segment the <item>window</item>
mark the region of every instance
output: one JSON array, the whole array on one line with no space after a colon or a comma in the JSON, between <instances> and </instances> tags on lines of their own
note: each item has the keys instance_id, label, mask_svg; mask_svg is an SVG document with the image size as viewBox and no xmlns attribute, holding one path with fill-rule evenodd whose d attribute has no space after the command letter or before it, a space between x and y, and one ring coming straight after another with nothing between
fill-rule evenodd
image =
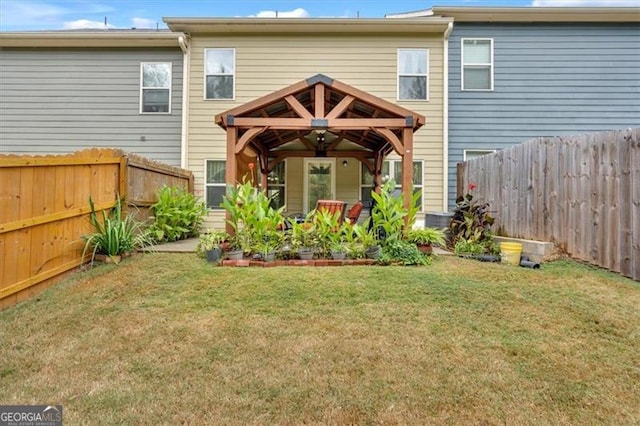
<instances>
[{"instance_id":1,"label":"window","mask_svg":"<svg viewBox=\"0 0 640 426\"><path fill-rule=\"evenodd\" d=\"M382 165L382 170L383 182L392 177L399 192L402 186L402 160L385 160ZM373 189L373 176L365 165L361 164L361 201L370 201L372 198L371 193ZM421 193L418 203L422 210L423 175L423 161L413 161L413 180L414 190Z\"/></svg>"},{"instance_id":2,"label":"window","mask_svg":"<svg viewBox=\"0 0 640 426\"><path fill-rule=\"evenodd\" d=\"M424 49L398 49L398 100L428 100L428 50Z\"/></svg>"},{"instance_id":3,"label":"window","mask_svg":"<svg viewBox=\"0 0 640 426\"><path fill-rule=\"evenodd\" d=\"M235 49L229 48L223 49L205 49L205 99L234 99L235 73Z\"/></svg>"},{"instance_id":4,"label":"window","mask_svg":"<svg viewBox=\"0 0 640 426\"><path fill-rule=\"evenodd\" d=\"M285 192L285 175L286 177L285 161L279 163L274 167L273 171L269 173L267 177L268 185L267 196L272 198L271 208L277 209L286 205Z\"/></svg>"},{"instance_id":5,"label":"window","mask_svg":"<svg viewBox=\"0 0 640 426\"><path fill-rule=\"evenodd\" d=\"M170 113L171 109L171 83L172 63L141 63L141 86L140 109L140 113Z\"/></svg>"},{"instance_id":6,"label":"window","mask_svg":"<svg viewBox=\"0 0 640 426\"><path fill-rule=\"evenodd\" d=\"M221 209L221 204L226 193L226 161L222 160L206 160L206 175L205 186L206 204L209 209Z\"/></svg>"},{"instance_id":7,"label":"window","mask_svg":"<svg viewBox=\"0 0 640 426\"><path fill-rule=\"evenodd\" d=\"M463 161L465 161L482 156L486 154L493 153L496 151L494 150L464 150L463 153Z\"/></svg>"},{"instance_id":8,"label":"window","mask_svg":"<svg viewBox=\"0 0 640 426\"><path fill-rule=\"evenodd\" d=\"M493 90L493 39L462 39L462 90L482 90L489 91Z\"/></svg>"}]
</instances>

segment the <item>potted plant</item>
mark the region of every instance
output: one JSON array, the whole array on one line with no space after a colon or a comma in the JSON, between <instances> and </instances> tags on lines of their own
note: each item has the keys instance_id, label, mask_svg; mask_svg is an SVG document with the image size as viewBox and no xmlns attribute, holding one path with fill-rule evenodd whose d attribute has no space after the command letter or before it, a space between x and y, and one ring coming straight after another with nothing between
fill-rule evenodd
<instances>
[{"instance_id":1,"label":"potted plant","mask_svg":"<svg viewBox=\"0 0 640 426\"><path fill-rule=\"evenodd\" d=\"M315 224L312 222L305 222L303 223L293 223L291 231L289 235L289 246L291 250L297 250L298 256L303 260L312 260L317 246L317 236Z\"/></svg>"},{"instance_id":2,"label":"potted plant","mask_svg":"<svg viewBox=\"0 0 640 426\"><path fill-rule=\"evenodd\" d=\"M217 230L213 230L200 235L198 243L196 247L196 253L206 256L207 260L210 262L217 262L221 257L222 253L222 249L221 247L222 243L228 239L228 235L225 231Z\"/></svg>"},{"instance_id":3,"label":"potted plant","mask_svg":"<svg viewBox=\"0 0 640 426\"><path fill-rule=\"evenodd\" d=\"M443 246L446 244L446 240L444 230L430 227L426 227L421 229L413 229L407 233L407 240L412 243L414 243L424 254L431 254L434 246Z\"/></svg>"},{"instance_id":4,"label":"potted plant","mask_svg":"<svg viewBox=\"0 0 640 426\"><path fill-rule=\"evenodd\" d=\"M244 255L244 251L243 246L246 245L242 242L246 239L244 239L244 234L237 233L229 238L229 246L228 250L225 255L229 260L239 260L243 259Z\"/></svg>"},{"instance_id":5,"label":"potted plant","mask_svg":"<svg viewBox=\"0 0 640 426\"><path fill-rule=\"evenodd\" d=\"M284 235L280 232L275 231L271 231L264 234L260 240L256 242L252 251L260 255L263 261L269 262L274 261L276 254L277 250L281 248L283 244L284 240Z\"/></svg>"},{"instance_id":6,"label":"potted plant","mask_svg":"<svg viewBox=\"0 0 640 426\"><path fill-rule=\"evenodd\" d=\"M373 232L367 230L368 226L364 225L358 225L353 227L353 231L364 248L364 253L366 258L373 259L378 259L380 252L380 246L378 240Z\"/></svg>"}]
</instances>

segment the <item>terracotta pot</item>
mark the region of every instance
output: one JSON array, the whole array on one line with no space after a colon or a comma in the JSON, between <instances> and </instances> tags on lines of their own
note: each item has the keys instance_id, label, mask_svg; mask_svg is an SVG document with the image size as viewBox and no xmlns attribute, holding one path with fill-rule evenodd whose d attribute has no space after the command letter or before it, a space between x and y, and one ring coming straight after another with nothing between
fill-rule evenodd
<instances>
[{"instance_id":1,"label":"terracotta pot","mask_svg":"<svg viewBox=\"0 0 640 426\"><path fill-rule=\"evenodd\" d=\"M423 253L428 255L432 254L433 250L433 248L431 244L424 245L418 244L417 246L419 250Z\"/></svg>"}]
</instances>

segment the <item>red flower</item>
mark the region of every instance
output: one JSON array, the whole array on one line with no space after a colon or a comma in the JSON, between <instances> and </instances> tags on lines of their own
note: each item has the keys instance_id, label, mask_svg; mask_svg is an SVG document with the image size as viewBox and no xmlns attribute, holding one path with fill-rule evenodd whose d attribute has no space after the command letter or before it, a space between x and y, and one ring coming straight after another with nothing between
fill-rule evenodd
<instances>
[{"instance_id":1,"label":"red flower","mask_svg":"<svg viewBox=\"0 0 640 426\"><path fill-rule=\"evenodd\" d=\"M252 171L253 171L254 167L255 167L254 162L253 164L252 162L248 164L249 169Z\"/></svg>"},{"instance_id":2,"label":"red flower","mask_svg":"<svg viewBox=\"0 0 640 426\"><path fill-rule=\"evenodd\" d=\"M472 182L472 183L469 184L469 190L472 191L478 186L476 184Z\"/></svg>"}]
</instances>

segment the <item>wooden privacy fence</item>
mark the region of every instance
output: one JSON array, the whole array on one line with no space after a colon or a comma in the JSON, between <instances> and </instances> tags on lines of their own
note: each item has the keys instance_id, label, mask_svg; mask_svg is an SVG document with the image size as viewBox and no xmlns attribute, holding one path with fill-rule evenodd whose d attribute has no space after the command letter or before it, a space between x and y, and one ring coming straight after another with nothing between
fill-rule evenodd
<instances>
[{"instance_id":1,"label":"wooden privacy fence","mask_svg":"<svg viewBox=\"0 0 640 426\"><path fill-rule=\"evenodd\" d=\"M458 195L465 194L471 181L478 186L471 193L481 200L488 202L496 217L498 233L514 237L554 242L573 257L620 273L640 281L640 128L567 137L546 137L529 140L522 144L458 164Z\"/></svg>"},{"instance_id":2,"label":"wooden privacy fence","mask_svg":"<svg viewBox=\"0 0 640 426\"><path fill-rule=\"evenodd\" d=\"M118 193L125 200L130 211L140 209L138 217L147 218L149 208L156 199L156 191L164 185L184 187L193 193L193 174L189 171L155 162L114 149L89 149L65 156L26 156L0 155L0 308L29 297L52 284L64 273L80 265L87 260L82 258L84 243L82 236L92 232L89 220L89 196L93 199L97 211L113 208Z\"/></svg>"}]
</instances>

